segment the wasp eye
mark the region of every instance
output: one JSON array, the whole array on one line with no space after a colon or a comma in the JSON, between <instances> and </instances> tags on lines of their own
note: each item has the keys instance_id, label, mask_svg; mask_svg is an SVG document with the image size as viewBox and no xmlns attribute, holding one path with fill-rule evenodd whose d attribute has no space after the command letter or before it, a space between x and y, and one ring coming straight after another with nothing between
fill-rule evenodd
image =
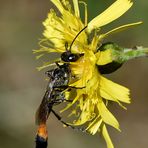
<instances>
[{"instance_id":1,"label":"wasp eye","mask_svg":"<svg viewBox=\"0 0 148 148\"><path fill-rule=\"evenodd\" d=\"M78 60L79 56L80 55L74 54L72 54L68 57L70 62L74 62Z\"/></svg>"},{"instance_id":2,"label":"wasp eye","mask_svg":"<svg viewBox=\"0 0 148 148\"><path fill-rule=\"evenodd\" d=\"M78 54L74 54L70 52L67 51L67 52L62 53L61 55L61 59L65 62L74 62L78 60L79 59L79 55Z\"/></svg>"}]
</instances>

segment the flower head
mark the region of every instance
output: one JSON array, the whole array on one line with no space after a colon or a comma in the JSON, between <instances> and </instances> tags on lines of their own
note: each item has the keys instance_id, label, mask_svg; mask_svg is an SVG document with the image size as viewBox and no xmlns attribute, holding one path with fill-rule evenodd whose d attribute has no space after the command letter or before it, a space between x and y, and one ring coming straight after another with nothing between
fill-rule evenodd
<instances>
[{"instance_id":1,"label":"flower head","mask_svg":"<svg viewBox=\"0 0 148 148\"><path fill-rule=\"evenodd\" d=\"M41 56L46 53L62 53L66 51L65 44L68 43L69 50L73 53L84 54L76 62L72 62L69 64L71 71L72 75L75 77L75 81L70 81L69 86L71 86L73 91L65 92L66 99L73 99L73 102L68 104L63 110L64 111L68 109L73 108L70 114L75 116L76 120L71 124L75 126L85 126L87 131L93 135L97 133L97 132L101 132L106 141L108 148L113 148L113 145L109 136L106 125L110 125L120 131L119 124L117 120L109 110L108 111L107 105L109 101L117 102L121 107L125 108L121 103L130 103L129 93L129 89L113 82L107 79L101 75L101 72L98 67L110 63L114 60L113 57L113 52L110 50L99 50L103 39L112 34L134 26L140 24L141 22L134 23L121 26L102 34L100 32L101 27L110 23L118 18L126 12L134 3L130 0L117 0L108 8L102 13L89 22L87 22L87 6L85 2L81 2L85 7L85 18L84 22L81 20L79 8L79 4L78 0L73 0L73 5L70 4L69 0L50 0L56 7L61 14L57 15L56 11L52 9L50 11L47 19L43 23L45 29L43 34L45 38L40 42L41 49L34 51L37 52L42 53ZM46 62L41 69L48 66L52 63ZM83 31L77 37L77 35L82 29ZM87 28L83 30L84 26ZM73 42L74 38L76 40Z\"/></svg>"}]
</instances>

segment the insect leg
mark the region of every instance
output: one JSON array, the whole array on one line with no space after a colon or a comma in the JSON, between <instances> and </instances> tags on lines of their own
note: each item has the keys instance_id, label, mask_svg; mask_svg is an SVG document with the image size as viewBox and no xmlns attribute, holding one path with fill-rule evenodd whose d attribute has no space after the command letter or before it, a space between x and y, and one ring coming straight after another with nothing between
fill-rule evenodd
<instances>
[{"instance_id":1,"label":"insect leg","mask_svg":"<svg viewBox=\"0 0 148 148\"><path fill-rule=\"evenodd\" d=\"M52 97L52 101L51 102L55 105L56 105L63 102L72 102L73 100L66 99L64 93L64 91L62 92L58 90L55 90L54 93L53 92L51 99Z\"/></svg>"},{"instance_id":2,"label":"insect leg","mask_svg":"<svg viewBox=\"0 0 148 148\"><path fill-rule=\"evenodd\" d=\"M83 87L78 87L65 85L61 85L63 86L54 86L54 88L59 88L64 89L69 88L67 89L73 88L77 89L81 89L85 88L85 86Z\"/></svg>"},{"instance_id":3,"label":"insect leg","mask_svg":"<svg viewBox=\"0 0 148 148\"><path fill-rule=\"evenodd\" d=\"M81 89L85 88L85 86L83 87L79 87L71 86L67 86L70 88Z\"/></svg>"},{"instance_id":4,"label":"insect leg","mask_svg":"<svg viewBox=\"0 0 148 148\"><path fill-rule=\"evenodd\" d=\"M75 127L72 126L60 119L62 119L62 117L60 117L52 108L51 112L55 115L58 120L62 122L62 123L68 127L70 127L74 129Z\"/></svg>"},{"instance_id":5,"label":"insect leg","mask_svg":"<svg viewBox=\"0 0 148 148\"><path fill-rule=\"evenodd\" d=\"M68 100L64 98L65 99L57 99L51 102L53 102L53 105L55 105L59 104L65 101L66 102L72 102L74 100ZM56 103L57 103L58 104L56 104Z\"/></svg>"},{"instance_id":6,"label":"insect leg","mask_svg":"<svg viewBox=\"0 0 148 148\"><path fill-rule=\"evenodd\" d=\"M62 116L61 118L52 108L51 111L55 116L58 120L68 127L73 128L71 129L82 131L82 132L86 132L85 129L81 128L75 127L67 123L62 120Z\"/></svg>"},{"instance_id":7,"label":"insect leg","mask_svg":"<svg viewBox=\"0 0 148 148\"><path fill-rule=\"evenodd\" d=\"M61 61L56 61L55 63L57 67L60 67L59 62Z\"/></svg>"}]
</instances>

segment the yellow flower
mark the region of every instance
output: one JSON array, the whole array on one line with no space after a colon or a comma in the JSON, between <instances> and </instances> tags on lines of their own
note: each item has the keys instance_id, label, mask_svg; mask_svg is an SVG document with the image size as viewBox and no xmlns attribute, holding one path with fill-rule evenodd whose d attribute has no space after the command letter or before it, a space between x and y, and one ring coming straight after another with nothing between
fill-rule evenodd
<instances>
[{"instance_id":1,"label":"yellow flower","mask_svg":"<svg viewBox=\"0 0 148 148\"><path fill-rule=\"evenodd\" d=\"M58 16L55 10L51 9L48 15L48 17L43 23L45 29L43 34L45 38L40 42L41 49L35 51L43 54L39 55L41 56L47 53L62 53L66 51L65 46L65 42L70 46L74 39L77 34L86 26L88 27L76 38L71 48L71 53L83 53L84 55L78 61L70 63L71 72L76 78L76 82L70 82L69 86L79 87L82 89L75 89L75 95L70 95L74 92L65 92L67 99L73 99L73 102L68 104L63 110L64 111L68 109L73 107L73 111L71 111L71 115L77 115L75 121L71 124L75 126L84 125L87 131L93 135L98 132L102 133L102 134L106 141L108 148L112 148L114 147L108 133L106 125L110 125L120 131L119 124L117 120L109 110L108 111L107 105L109 101L113 101L117 103L122 107L125 108L121 103L130 103L129 93L129 89L113 82L107 79L101 75L98 69L97 65L104 65L109 63L113 61L111 54L112 54L109 50L103 51L99 51L98 49L101 45L102 40L108 36L112 34L132 27L141 23L142 22L133 23L124 25L116 28L103 34L100 34L100 27L101 27L110 23L125 13L134 3L130 0L117 0L108 8L104 12L97 16L92 20L88 24L87 19L87 6L85 2L81 2L85 7L85 17L84 24L80 17L79 4L78 0L73 0L73 4L72 6L68 0L50 0L57 8L60 13ZM51 62L47 62L40 69L50 66Z\"/></svg>"}]
</instances>

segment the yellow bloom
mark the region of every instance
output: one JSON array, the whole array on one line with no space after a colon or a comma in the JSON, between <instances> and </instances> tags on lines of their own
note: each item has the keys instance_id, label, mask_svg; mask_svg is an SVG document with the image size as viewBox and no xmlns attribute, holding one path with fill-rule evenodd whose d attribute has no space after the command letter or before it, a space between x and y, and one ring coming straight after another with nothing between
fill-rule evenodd
<instances>
[{"instance_id":1,"label":"yellow bloom","mask_svg":"<svg viewBox=\"0 0 148 148\"><path fill-rule=\"evenodd\" d=\"M111 53L109 50L103 51L98 51L98 47L99 48L103 39L111 34L127 29L136 25L140 24L141 22L134 23L121 26L114 29L103 34L99 33L100 27L101 27L110 23L125 13L134 3L130 0L117 0L108 8L104 12L97 16L92 20L88 24L87 19L87 5L83 2L85 6L85 17L84 24L80 17L79 6L78 0L73 0L73 5L71 6L68 0L50 0L56 6L60 13L60 15L57 15L56 11L52 9L50 11L47 19L43 23L45 29L43 34L45 38L40 42L41 49L34 51L37 52L42 53L41 56L46 53L62 53L66 51L65 46L65 42L70 46L73 40L78 33L86 26L88 27L76 38L71 48L71 53L83 53L84 55L78 61L70 63L71 74L75 76L76 80L75 82L70 82L69 86L79 87L82 89L75 89L75 95L70 95L74 92L65 92L67 99L73 99L73 102L68 104L63 110L64 111L68 109L73 107L75 109L71 112L71 116L77 114L79 115L72 124L73 126L85 125L88 132L94 135L98 132L102 133L103 136L106 141L108 148L112 148L114 147L108 133L106 125L110 125L120 131L119 124L117 120L113 115L107 108L108 101L113 101L117 103L122 107L125 108L121 103L130 103L129 93L129 89L124 87L109 80L102 76L99 71L97 65L104 65L112 62ZM43 68L49 66L50 66L51 62L44 64ZM90 34L94 36L90 40Z\"/></svg>"}]
</instances>

